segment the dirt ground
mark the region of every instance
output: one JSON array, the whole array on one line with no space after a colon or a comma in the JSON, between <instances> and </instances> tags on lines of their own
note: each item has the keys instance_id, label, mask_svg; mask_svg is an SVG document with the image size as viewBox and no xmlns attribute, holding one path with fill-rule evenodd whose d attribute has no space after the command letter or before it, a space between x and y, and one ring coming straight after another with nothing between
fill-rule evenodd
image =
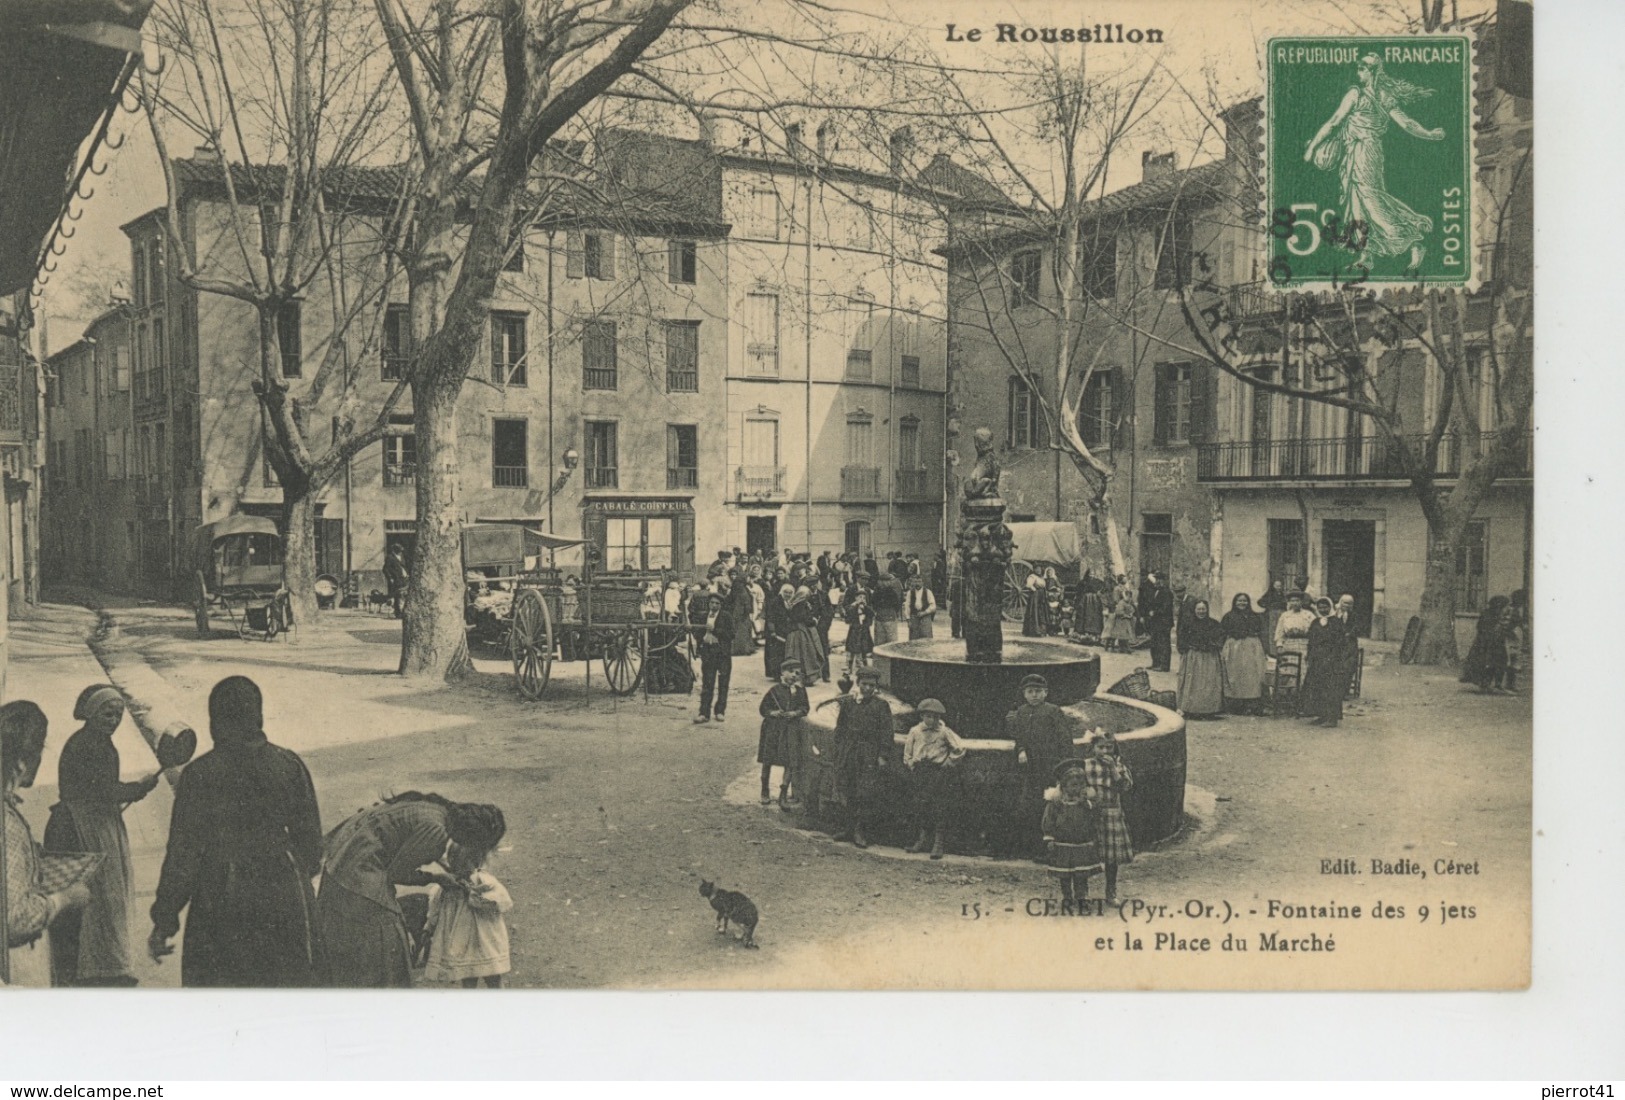
<instances>
[{"instance_id":1,"label":"dirt ground","mask_svg":"<svg viewBox=\"0 0 1625 1100\"><path fill-rule=\"evenodd\" d=\"M1474 695L1446 671L1400 667L1391 656L1365 673L1364 696L1338 730L1316 729L1292 719L1232 718L1189 726L1190 833L1122 869L1123 908L1083 917L1045 915L1055 893L1043 868L953 855L939 863L877 847L863 852L801 827L801 818L755 804L756 703L767 684L758 658L737 658L728 723L695 726L693 697L611 698L598 667L557 664L545 700L525 703L500 661L478 660L479 674L462 684L422 690L395 679L399 624L384 615L336 611L294 644L197 637L187 609L112 605L118 629L106 644L117 661L143 660L170 689L167 706L205 728L206 692L222 675L250 674L265 689L270 737L302 753L314 776L326 828L385 794L416 788L503 806L510 834L490 867L512 893L513 986L577 988L682 987L1471 987L1523 985L1527 980L1530 876L1531 711L1529 697ZM747 893L762 911L755 952L714 934L710 910L696 890L702 876ZM1270 900L1309 905L1361 904L1362 917L1279 917ZM1142 655L1104 655L1103 685L1144 662ZM1426 875L1373 875L1371 860L1413 860ZM1269 933L1302 940L1297 951L1260 953ZM1358 874L1326 874L1324 862L1347 858ZM1407 909L1405 917L1369 915L1372 903ZM1246 954L1220 949L1227 933L1250 944ZM1126 937L1141 937L1143 951L1124 952ZM1335 935L1332 953L1308 944ZM1153 686L1173 688L1173 676L1157 674ZM1458 909L1441 925L1439 905Z\"/></svg>"}]
</instances>

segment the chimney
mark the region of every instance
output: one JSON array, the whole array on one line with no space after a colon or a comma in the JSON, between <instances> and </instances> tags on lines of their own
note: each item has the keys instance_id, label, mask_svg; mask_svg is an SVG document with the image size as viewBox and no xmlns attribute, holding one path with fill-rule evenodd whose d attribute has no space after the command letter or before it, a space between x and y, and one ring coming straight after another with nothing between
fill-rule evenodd
<instances>
[{"instance_id":1,"label":"chimney","mask_svg":"<svg viewBox=\"0 0 1625 1100\"><path fill-rule=\"evenodd\" d=\"M889 168L892 175L901 176L909 172L915 147L915 140L912 128L907 125L894 130L889 139Z\"/></svg>"},{"instance_id":2,"label":"chimney","mask_svg":"<svg viewBox=\"0 0 1625 1100\"><path fill-rule=\"evenodd\" d=\"M1158 154L1148 150L1142 153L1142 181L1147 181L1163 177L1172 174L1175 169L1175 155L1171 152Z\"/></svg>"},{"instance_id":3,"label":"chimney","mask_svg":"<svg viewBox=\"0 0 1625 1100\"><path fill-rule=\"evenodd\" d=\"M838 147L834 123L830 120L826 119L819 124L816 131L816 152L819 160L827 160Z\"/></svg>"},{"instance_id":4,"label":"chimney","mask_svg":"<svg viewBox=\"0 0 1625 1100\"><path fill-rule=\"evenodd\" d=\"M1257 159L1262 145L1262 100L1256 97L1233 105L1220 113L1224 126L1227 159L1248 162Z\"/></svg>"},{"instance_id":5,"label":"chimney","mask_svg":"<svg viewBox=\"0 0 1625 1100\"><path fill-rule=\"evenodd\" d=\"M801 122L797 121L786 124L784 128L786 153L796 160L804 159L807 151L803 136L803 127Z\"/></svg>"}]
</instances>

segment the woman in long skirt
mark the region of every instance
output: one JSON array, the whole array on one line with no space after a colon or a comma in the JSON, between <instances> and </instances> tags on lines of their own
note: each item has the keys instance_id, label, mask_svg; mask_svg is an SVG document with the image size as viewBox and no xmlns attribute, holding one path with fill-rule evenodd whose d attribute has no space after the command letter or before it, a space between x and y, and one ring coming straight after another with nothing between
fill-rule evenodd
<instances>
[{"instance_id":1,"label":"woman in long skirt","mask_svg":"<svg viewBox=\"0 0 1625 1100\"><path fill-rule=\"evenodd\" d=\"M1136 607L1135 593L1128 584L1126 575L1119 575L1118 584L1113 593L1113 606L1109 631L1106 641L1107 649L1125 653L1131 651L1136 637L1135 623Z\"/></svg>"},{"instance_id":2,"label":"woman in long skirt","mask_svg":"<svg viewBox=\"0 0 1625 1100\"><path fill-rule=\"evenodd\" d=\"M1347 644L1348 628L1342 619L1333 613L1331 601L1323 596L1316 603L1316 617L1307 631L1307 666L1299 701L1301 715L1320 726L1336 727L1342 718L1342 702L1349 684L1349 669L1347 661Z\"/></svg>"},{"instance_id":3,"label":"woman in long skirt","mask_svg":"<svg viewBox=\"0 0 1625 1100\"><path fill-rule=\"evenodd\" d=\"M1221 651L1225 643L1223 627L1210 617L1208 601L1198 600L1180 633L1178 645L1181 656L1178 687L1178 706L1188 719L1207 719L1217 716L1224 705L1221 674Z\"/></svg>"},{"instance_id":4,"label":"woman in long skirt","mask_svg":"<svg viewBox=\"0 0 1625 1100\"><path fill-rule=\"evenodd\" d=\"M1221 661L1226 709L1233 713L1256 714L1260 704L1265 667L1264 634L1266 617L1253 611L1249 594L1241 593L1234 597L1231 610L1222 619L1224 642Z\"/></svg>"},{"instance_id":5,"label":"woman in long skirt","mask_svg":"<svg viewBox=\"0 0 1625 1100\"><path fill-rule=\"evenodd\" d=\"M819 682L823 669L823 651L818 639L816 614L812 605L810 589L804 586L795 591L789 611L790 631L786 641L785 659L798 661L802 672L803 684L810 686Z\"/></svg>"},{"instance_id":6,"label":"woman in long skirt","mask_svg":"<svg viewBox=\"0 0 1625 1100\"><path fill-rule=\"evenodd\" d=\"M43 836L46 853L97 852L105 859L88 881L91 897L83 912L66 915L54 926L51 942L53 985L134 986L128 945L133 876L128 834L122 815L125 807L145 797L157 786L159 772L129 784L119 782L120 760L112 738L126 711L119 691L104 684L91 686L79 695L73 714L85 724L65 743L59 762L60 803L53 807Z\"/></svg>"},{"instance_id":7,"label":"woman in long skirt","mask_svg":"<svg viewBox=\"0 0 1625 1100\"><path fill-rule=\"evenodd\" d=\"M1042 637L1048 633L1049 605L1042 575L1035 570L1027 576L1024 586L1025 603L1022 635L1030 637Z\"/></svg>"}]
</instances>

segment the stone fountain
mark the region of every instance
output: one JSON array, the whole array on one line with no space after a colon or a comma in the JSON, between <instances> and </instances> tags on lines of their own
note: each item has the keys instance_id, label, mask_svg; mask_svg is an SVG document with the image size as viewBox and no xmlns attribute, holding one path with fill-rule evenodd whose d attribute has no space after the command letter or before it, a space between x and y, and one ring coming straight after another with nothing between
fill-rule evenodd
<instances>
[{"instance_id":1,"label":"stone fountain","mask_svg":"<svg viewBox=\"0 0 1625 1100\"><path fill-rule=\"evenodd\" d=\"M1083 755L1082 732L1099 726L1117 735L1122 757L1135 774L1135 788L1124 797L1124 809L1135 844L1142 846L1171 838L1182 828L1186 761L1185 725L1176 713L1148 703L1099 693L1100 661L1096 655L1070 643L1033 638L1003 638L1003 597L1008 568L1015 551L1000 492L1000 470L991 433L983 427L974 433L978 461L963 484L956 552L960 565L963 645L951 638L916 639L879 645L874 652L896 728L896 767L887 768L898 808L907 807L900 746L922 700L935 697L947 707L949 724L967 741L968 753L964 762L965 810L959 840L962 847L1011 801L1019 782L1013 743L1004 736L1004 717L1021 702L1020 681L1032 672L1046 676L1050 701L1066 709L1079 723L1079 755ZM808 719L814 745L827 742L835 714L824 709Z\"/></svg>"}]
</instances>

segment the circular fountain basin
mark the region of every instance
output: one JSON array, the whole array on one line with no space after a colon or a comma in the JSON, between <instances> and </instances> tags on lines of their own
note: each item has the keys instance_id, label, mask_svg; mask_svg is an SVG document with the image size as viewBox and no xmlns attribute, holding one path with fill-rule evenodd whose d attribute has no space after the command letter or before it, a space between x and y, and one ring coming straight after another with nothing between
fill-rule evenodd
<instances>
[{"instance_id":1,"label":"circular fountain basin","mask_svg":"<svg viewBox=\"0 0 1625 1100\"><path fill-rule=\"evenodd\" d=\"M963 640L949 638L930 638L888 643L876 647L874 653L882 682L897 698L913 703L935 697L948 709L949 724L965 738L1002 737L1005 715L1023 702L1021 681L1034 672L1045 676L1049 686L1049 701L1063 707L1093 697L1100 683L1100 661L1096 655L1069 643L1041 639L1013 638L1005 639L1002 664L970 664L965 661Z\"/></svg>"},{"instance_id":2,"label":"circular fountain basin","mask_svg":"<svg viewBox=\"0 0 1625 1100\"><path fill-rule=\"evenodd\" d=\"M1097 727L1115 734L1123 761L1134 774L1134 787L1123 796L1123 814L1137 849L1174 838L1185 823L1185 720L1172 710L1139 700L1091 692L1088 697L1062 707L1077 722L1077 755L1085 756L1084 733ZM974 730L955 718L954 706L939 694L920 695L940 699L947 708L947 723L965 742L966 755L959 765L963 795L949 845L957 851L976 851L979 838L1013 807L1021 784L1014 743L1003 736L1003 717L1020 699L1019 688L1013 698L1001 694L999 725ZM917 700L901 699L893 690L880 693L892 710L892 750L881 778L881 821L874 823L871 834L896 844L913 839L912 794L902 759L903 740L918 720ZM821 765L834 758L835 708L823 708L803 719L808 755L803 772L816 783ZM960 661L959 669L986 667L968 666Z\"/></svg>"}]
</instances>

